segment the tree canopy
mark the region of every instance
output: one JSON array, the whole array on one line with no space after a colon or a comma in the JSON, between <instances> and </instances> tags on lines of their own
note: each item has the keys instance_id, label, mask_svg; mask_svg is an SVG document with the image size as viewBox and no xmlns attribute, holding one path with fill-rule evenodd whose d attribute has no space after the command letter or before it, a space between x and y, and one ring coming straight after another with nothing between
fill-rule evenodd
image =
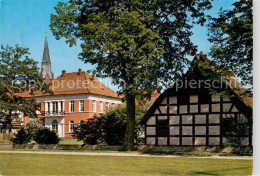
<instances>
[{"instance_id":1,"label":"tree canopy","mask_svg":"<svg viewBox=\"0 0 260 176\"><path fill-rule=\"evenodd\" d=\"M97 76L112 78L112 83L118 85L120 89L120 93L125 95L128 117L126 131L126 144L131 151L134 147L135 103L136 98L150 97L152 90L159 85L158 80L162 83L167 83L174 78L182 73L189 62L186 56L194 55L196 51L196 47L189 38L192 34L192 24L203 24L205 21L204 11L211 8L211 4L210 0L199 0L195 1L191 0L132 0L72 0L68 3L59 2L55 8L56 14L52 14L50 27L56 39L65 38L66 42L71 46L78 44L81 45L82 50L78 57L86 63L90 63L96 65Z\"/></svg>"},{"instance_id":2,"label":"tree canopy","mask_svg":"<svg viewBox=\"0 0 260 176\"><path fill-rule=\"evenodd\" d=\"M239 0L233 4L233 9L229 10L225 10L221 9L217 17L210 17L209 30L209 41L214 44L211 48L210 54L215 61L228 69L233 71L237 76L241 78L241 83L245 85L252 85L253 81L252 67L253 65L253 16L252 12L253 8L252 4L252 0Z\"/></svg>"},{"instance_id":3,"label":"tree canopy","mask_svg":"<svg viewBox=\"0 0 260 176\"><path fill-rule=\"evenodd\" d=\"M64 37L69 45L81 44L82 50L80 54L80 59L88 63L96 64L96 69L98 76L107 77L111 77L114 84L119 85L121 92L129 88L127 82L133 82L130 89L136 94L136 89L144 89L150 93L147 89L157 86L157 80L161 80L161 82L168 82L169 78L181 75L188 62L187 55L194 55L196 51L196 47L190 39L192 32L192 23L202 24L205 22L204 11L212 7L209 0L202 0L196 1L188 0L168 1L156 0L146 1L136 0L120 1L110 0L106 1L98 0L75 0L68 3L60 3L55 7L56 13L51 15L51 22L50 26L54 36L58 39Z\"/></svg>"},{"instance_id":4,"label":"tree canopy","mask_svg":"<svg viewBox=\"0 0 260 176\"><path fill-rule=\"evenodd\" d=\"M29 49L20 47L17 45L14 47L8 46L1 46L0 55L0 123L2 123L3 127L11 129L11 122L14 120L18 120L22 112L24 116L28 115L31 117L36 117L36 111L39 105L36 103L35 99L27 99L20 96L19 97L19 93L30 91L32 94L32 90L37 91L37 90L49 92L48 86L44 82L44 81L39 75L39 69L37 66L37 62L30 58L29 57Z\"/></svg>"}]
</instances>

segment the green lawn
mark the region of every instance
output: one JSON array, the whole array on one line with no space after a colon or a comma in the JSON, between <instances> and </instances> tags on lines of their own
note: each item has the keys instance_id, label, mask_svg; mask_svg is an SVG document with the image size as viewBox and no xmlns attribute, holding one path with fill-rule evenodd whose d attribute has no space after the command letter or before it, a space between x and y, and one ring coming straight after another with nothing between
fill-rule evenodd
<instances>
[{"instance_id":1,"label":"green lawn","mask_svg":"<svg viewBox=\"0 0 260 176\"><path fill-rule=\"evenodd\" d=\"M130 157L118 156L114 157L108 156L86 156L64 155L54 155L26 154L6 154L0 153L0 175L175 175L186 174L195 175L252 175L252 160L240 160L218 159L187 158L183 157L172 158L152 157Z\"/></svg>"}]
</instances>

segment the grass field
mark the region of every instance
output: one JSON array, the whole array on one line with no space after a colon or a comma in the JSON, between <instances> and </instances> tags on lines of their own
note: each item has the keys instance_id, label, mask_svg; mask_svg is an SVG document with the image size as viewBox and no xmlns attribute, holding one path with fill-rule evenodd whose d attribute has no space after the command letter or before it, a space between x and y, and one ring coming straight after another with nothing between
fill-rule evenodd
<instances>
[{"instance_id":1,"label":"grass field","mask_svg":"<svg viewBox=\"0 0 260 176\"><path fill-rule=\"evenodd\" d=\"M54 155L26 154L6 154L0 153L0 175L178 175L182 174L187 175L187 174L196 175L252 175L252 160L240 160L218 159L187 158L183 157L172 158L154 157L136 157L114 156L116 157L108 156L86 156L64 155Z\"/></svg>"}]
</instances>

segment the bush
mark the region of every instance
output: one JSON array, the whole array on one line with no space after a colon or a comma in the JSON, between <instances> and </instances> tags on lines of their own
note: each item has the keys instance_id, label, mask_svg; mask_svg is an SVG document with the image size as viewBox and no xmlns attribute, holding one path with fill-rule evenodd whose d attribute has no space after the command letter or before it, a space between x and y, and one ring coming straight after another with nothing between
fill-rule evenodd
<instances>
[{"instance_id":1,"label":"bush","mask_svg":"<svg viewBox=\"0 0 260 176\"><path fill-rule=\"evenodd\" d=\"M99 128L103 125L101 125L102 121L101 117L95 116L94 117L85 122L81 123L75 130L74 136L77 137L78 140L83 140L84 144L95 145L96 145L101 138L102 134L101 128Z\"/></svg>"},{"instance_id":2,"label":"bush","mask_svg":"<svg viewBox=\"0 0 260 176\"><path fill-rule=\"evenodd\" d=\"M102 123L102 132L103 130L102 136L105 142L109 145L120 145L124 144L125 135L126 129L126 110L125 106L120 106L116 108L111 110L105 114L104 115L102 118L102 119L104 123Z\"/></svg>"},{"instance_id":3,"label":"bush","mask_svg":"<svg viewBox=\"0 0 260 176\"><path fill-rule=\"evenodd\" d=\"M30 142L32 138L32 134L26 129L22 127L18 132L17 134L14 134L15 138L13 140L14 143L19 144L26 144Z\"/></svg>"},{"instance_id":4,"label":"bush","mask_svg":"<svg viewBox=\"0 0 260 176\"><path fill-rule=\"evenodd\" d=\"M37 118L33 118L32 120L32 118L28 121L30 122L27 122L26 126L28 130L32 133L33 136L38 130L43 129L43 126L42 121Z\"/></svg>"},{"instance_id":5,"label":"bush","mask_svg":"<svg viewBox=\"0 0 260 176\"><path fill-rule=\"evenodd\" d=\"M230 146L237 147L242 146L241 141L241 136L248 136L249 134L250 124L248 123L242 123L238 124L236 120L237 119L231 118L223 118L221 121L222 132L224 137L226 137L227 141L226 146Z\"/></svg>"},{"instance_id":6,"label":"bush","mask_svg":"<svg viewBox=\"0 0 260 176\"><path fill-rule=\"evenodd\" d=\"M59 138L57 134L55 133L57 132L52 131L47 128L43 129L41 129L36 132L33 139L39 144L58 144L60 139Z\"/></svg>"},{"instance_id":7,"label":"bush","mask_svg":"<svg viewBox=\"0 0 260 176\"><path fill-rule=\"evenodd\" d=\"M126 127L126 109L125 105L121 105L113 109L112 109L108 112L105 114L97 116L97 115L83 123L75 129L74 137L77 137L78 140L83 140L84 144L95 145L99 143L100 142L104 142L108 144L109 145L120 145L124 144L125 135ZM147 110L142 107L141 106L136 108L136 118L137 116L136 125L136 134L141 134L143 129L139 127L138 126L139 121L146 111ZM140 141L138 135L136 135L136 142Z\"/></svg>"}]
</instances>

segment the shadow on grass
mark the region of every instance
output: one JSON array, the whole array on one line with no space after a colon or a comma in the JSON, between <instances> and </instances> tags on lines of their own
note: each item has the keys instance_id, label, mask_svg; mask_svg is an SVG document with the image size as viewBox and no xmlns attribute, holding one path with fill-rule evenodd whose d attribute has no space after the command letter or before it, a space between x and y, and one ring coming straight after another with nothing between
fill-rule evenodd
<instances>
[{"instance_id":1,"label":"shadow on grass","mask_svg":"<svg viewBox=\"0 0 260 176\"><path fill-rule=\"evenodd\" d=\"M223 169L217 170L213 170L205 172L201 171L194 171L189 175L223 175L223 172L227 173L225 172L230 171L234 171L231 173L226 175L238 175L238 172L237 171L241 170L240 175L248 175L243 172L245 169L249 169L246 167L240 167L238 168Z\"/></svg>"},{"instance_id":2,"label":"shadow on grass","mask_svg":"<svg viewBox=\"0 0 260 176\"><path fill-rule=\"evenodd\" d=\"M219 175L217 174L206 172L193 172L192 175Z\"/></svg>"}]
</instances>

